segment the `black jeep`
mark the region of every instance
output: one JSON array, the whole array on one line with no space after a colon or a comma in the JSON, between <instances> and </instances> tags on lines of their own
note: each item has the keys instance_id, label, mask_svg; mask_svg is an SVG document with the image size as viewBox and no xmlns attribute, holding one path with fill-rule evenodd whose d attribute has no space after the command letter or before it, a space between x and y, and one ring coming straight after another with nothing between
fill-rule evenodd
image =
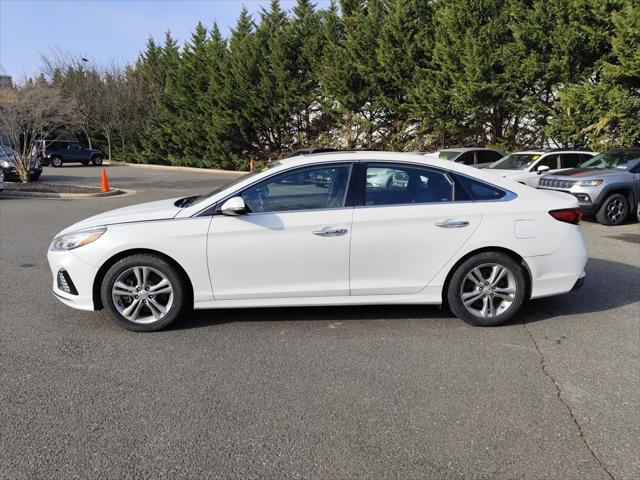
<instances>
[{"instance_id":1,"label":"black jeep","mask_svg":"<svg viewBox=\"0 0 640 480\"><path fill-rule=\"evenodd\" d=\"M56 140L54 141L42 141L41 150L42 164L46 166L50 165L54 167L62 167L64 163L79 162L85 165L92 164L98 166L102 164L102 152L97 149L89 149L82 146L79 142L71 141L62 141Z\"/></svg>"}]
</instances>

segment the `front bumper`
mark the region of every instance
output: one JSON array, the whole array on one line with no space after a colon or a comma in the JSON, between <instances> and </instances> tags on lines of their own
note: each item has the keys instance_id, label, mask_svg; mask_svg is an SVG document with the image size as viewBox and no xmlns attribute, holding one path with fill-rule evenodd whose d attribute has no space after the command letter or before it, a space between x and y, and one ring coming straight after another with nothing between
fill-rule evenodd
<instances>
[{"instance_id":1,"label":"front bumper","mask_svg":"<svg viewBox=\"0 0 640 480\"><path fill-rule=\"evenodd\" d=\"M5 169L4 171L4 175L5 175L4 179L8 181L17 181L21 180L15 168L11 168L9 169ZM31 175L40 174L42 171L42 167L32 167L29 171L30 176Z\"/></svg>"},{"instance_id":2,"label":"front bumper","mask_svg":"<svg viewBox=\"0 0 640 480\"><path fill-rule=\"evenodd\" d=\"M49 251L47 255L48 262L52 273L52 290L54 295L63 303L73 308L81 310L91 311L96 310L93 299L93 285L98 269L80 259L71 251ZM76 295L63 290L59 286L58 275L61 270L65 272L73 283L74 288L77 293Z\"/></svg>"}]
</instances>

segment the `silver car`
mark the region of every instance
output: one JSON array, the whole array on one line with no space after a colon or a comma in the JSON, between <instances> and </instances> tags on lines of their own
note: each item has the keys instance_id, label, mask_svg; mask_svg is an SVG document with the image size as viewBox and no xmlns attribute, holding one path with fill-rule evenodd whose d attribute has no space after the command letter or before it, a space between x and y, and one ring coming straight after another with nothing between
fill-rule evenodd
<instances>
[{"instance_id":1,"label":"silver car","mask_svg":"<svg viewBox=\"0 0 640 480\"><path fill-rule=\"evenodd\" d=\"M578 200L581 208L586 215L595 215L598 222L604 225L618 225L623 223L632 215L638 204L640 197L640 148L611 150L596 156L580 165L580 167L556 172L552 175L546 175L541 178L538 188L549 190L562 191L574 195Z\"/></svg>"}]
</instances>

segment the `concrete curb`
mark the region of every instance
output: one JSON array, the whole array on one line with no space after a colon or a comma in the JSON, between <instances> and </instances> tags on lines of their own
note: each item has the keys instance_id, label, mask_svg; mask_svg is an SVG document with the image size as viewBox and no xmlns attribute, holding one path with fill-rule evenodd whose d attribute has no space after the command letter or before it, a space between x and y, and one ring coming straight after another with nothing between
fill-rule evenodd
<instances>
[{"instance_id":1,"label":"concrete curb","mask_svg":"<svg viewBox=\"0 0 640 480\"><path fill-rule=\"evenodd\" d=\"M173 166L150 164L140 164L124 162L114 161L113 160L109 162L105 160L104 165L115 165L131 167L135 167L153 169L178 171L193 172L216 174L226 174L232 176L236 176L243 175L250 172L244 171L235 171L215 169L199 168L191 167Z\"/></svg>"},{"instance_id":2,"label":"concrete curb","mask_svg":"<svg viewBox=\"0 0 640 480\"><path fill-rule=\"evenodd\" d=\"M13 190L5 190L0 193L0 198L29 198L52 199L82 199L101 198L117 196L129 195L137 193L137 192L130 190L115 189L108 192L82 193L65 193L43 192L25 192Z\"/></svg>"}]
</instances>

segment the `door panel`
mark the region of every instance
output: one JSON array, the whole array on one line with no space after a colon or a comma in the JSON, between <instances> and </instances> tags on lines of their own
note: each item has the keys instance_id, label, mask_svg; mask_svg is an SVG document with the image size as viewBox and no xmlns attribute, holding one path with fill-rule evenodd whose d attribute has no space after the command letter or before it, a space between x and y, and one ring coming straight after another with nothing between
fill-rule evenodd
<instances>
[{"instance_id":1,"label":"door panel","mask_svg":"<svg viewBox=\"0 0 640 480\"><path fill-rule=\"evenodd\" d=\"M319 296L340 296L349 294L349 248L353 208L342 209L253 214L234 217L215 215L212 221L208 241L208 259L215 300L234 299L277 298ZM319 235L323 229L337 230L338 234Z\"/></svg>"},{"instance_id":2,"label":"door panel","mask_svg":"<svg viewBox=\"0 0 640 480\"><path fill-rule=\"evenodd\" d=\"M351 295L392 294L409 294L416 293L423 289L437 273L466 242L479 225L482 216L473 202L458 203L426 204L371 207L359 207L354 210L351 245ZM446 220L457 220L470 222L467 226L456 228L445 228L435 225Z\"/></svg>"},{"instance_id":3,"label":"door panel","mask_svg":"<svg viewBox=\"0 0 640 480\"><path fill-rule=\"evenodd\" d=\"M436 169L414 165L372 163L366 165L366 181L363 197L354 211L352 225L350 287L351 295L393 294L411 294L421 291L436 274L468 239L479 224L481 217L479 210L473 202L455 202L460 194L455 192L454 183L448 174Z\"/></svg>"}]
</instances>

